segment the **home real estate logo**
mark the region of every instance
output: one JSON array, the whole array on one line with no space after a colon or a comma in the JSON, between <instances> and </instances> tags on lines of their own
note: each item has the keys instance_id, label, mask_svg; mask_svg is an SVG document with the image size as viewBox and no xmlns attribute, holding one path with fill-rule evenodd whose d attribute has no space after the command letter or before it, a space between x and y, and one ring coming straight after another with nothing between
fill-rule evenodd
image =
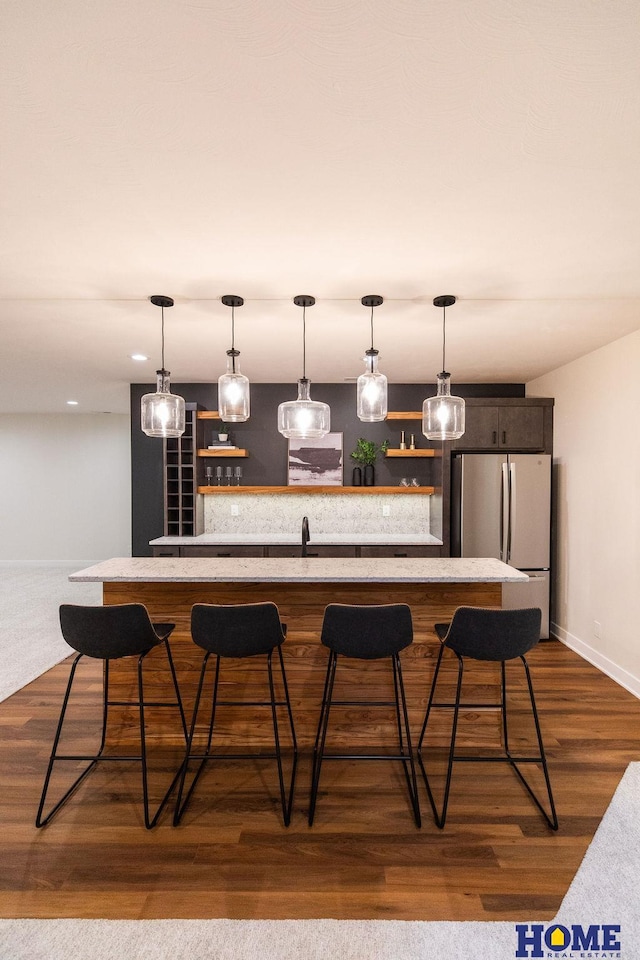
<instances>
[{"instance_id":1,"label":"home real estate logo","mask_svg":"<svg viewBox=\"0 0 640 960\"><path fill-rule=\"evenodd\" d=\"M617 924L595 925L582 926L574 924L569 928L559 924L516 924L517 943L516 958L571 958L592 958L598 960L622 957L620 935L621 926Z\"/></svg>"}]
</instances>

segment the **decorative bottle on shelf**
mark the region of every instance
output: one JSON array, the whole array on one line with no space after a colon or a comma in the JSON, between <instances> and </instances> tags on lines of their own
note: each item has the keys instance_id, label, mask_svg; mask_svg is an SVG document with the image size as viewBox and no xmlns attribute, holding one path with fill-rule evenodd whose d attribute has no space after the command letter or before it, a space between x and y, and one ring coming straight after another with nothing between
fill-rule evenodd
<instances>
[{"instance_id":1,"label":"decorative bottle on shelf","mask_svg":"<svg viewBox=\"0 0 640 960\"><path fill-rule=\"evenodd\" d=\"M362 486L362 472L361 467L357 466L353 468L352 477L352 486Z\"/></svg>"},{"instance_id":2,"label":"decorative bottle on shelf","mask_svg":"<svg viewBox=\"0 0 640 960\"><path fill-rule=\"evenodd\" d=\"M402 429L400 440L399 449L404 450L406 449L405 431L403 430Z\"/></svg>"},{"instance_id":3,"label":"decorative bottle on shelf","mask_svg":"<svg viewBox=\"0 0 640 960\"><path fill-rule=\"evenodd\" d=\"M410 443L409 448L410 450L414 450L416 449L415 440L415 435L411 433L410 438Z\"/></svg>"},{"instance_id":4,"label":"decorative bottle on shelf","mask_svg":"<svg viewBox=\"0 0 640 960\"><path fill-rule=\"evenodd\" d=\"M375 470L373 464L366 464L364 467L364 472L363 477L365 486L371 486L375 485Z\"/></svg>"}]
</instances>

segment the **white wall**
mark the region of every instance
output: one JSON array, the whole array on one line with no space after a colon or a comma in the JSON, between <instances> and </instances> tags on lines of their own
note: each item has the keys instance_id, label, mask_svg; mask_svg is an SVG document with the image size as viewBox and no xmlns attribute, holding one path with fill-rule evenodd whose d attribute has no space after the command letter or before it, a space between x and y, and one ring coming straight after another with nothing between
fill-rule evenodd
<instances>
[{"instance_id":1,"label":"white wall","mask_svg":"<svg viewBox=\"0 0 640 960\"><path fill-rule=\"evenodd\" d=\"M527 384L527 396L554 396L554 461L557 483L555 635L640 697L640 330Z\"/></svg>"},{"instance_id":2,"label":"white wall","mask_svg":"<svg viewBox=\"0 0 640 960\"><path fill-rule=\"evenodd\" d=\"M57 415L0 415L0 448L2 452L0 476L0 562L21 563L91 563L113 556L131 556L130 425L129 416L112 414L86 415L69 413Z\"/></svg>"}]
</instances>

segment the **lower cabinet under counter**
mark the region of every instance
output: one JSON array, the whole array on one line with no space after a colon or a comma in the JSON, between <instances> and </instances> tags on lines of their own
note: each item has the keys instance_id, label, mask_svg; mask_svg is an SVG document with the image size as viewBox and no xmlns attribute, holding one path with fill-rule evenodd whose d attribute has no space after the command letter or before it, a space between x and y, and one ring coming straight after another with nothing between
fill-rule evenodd
<instances>
[{"instance_id":1,"label":"lower cabinet under counter","mask_svg":"<svg viewBox=\"0 0 640 960\"><path fill-rule=\"evenodd\" d=\"M219 544L221 545L199 546L180 546L180 557L202 557L225 558L245 558L250 557L257 558L261 558L265 556L265 547L260 545L231 545Z\"/></svg>"},{"instance_id":2,"label":"lower cabinet under counter","mask_svg":"<svg viewBox=\"0 0 640 960\"><path fill-rule=\"evenodd\" d=\"M187 545L153 546L153 557L172 557L191 558L200 557L223 558L238 558L255 557L260 558L265 556L265 547L258 545L221 545L197 545L191 546Z\"/></svg>"},{"instance_id":3,"label":"lower cabinet under counter","mask_svg":"<svg viewBox=\"0 0 640 960\"><path fill-rule=\"evenodd\" d=\"M284 558L301 556L301 545L229 545L156 545L152 547L154 557L191 557L236 558L257 557ZM335 558L359 557L366 558L441 557L443 548L438 545L401 545L397 544L379 545L312 545L308 547L308 557Z\"/></svg>"},{"instance_id":4,"label":"lower cabinet under counter","mask_svg":"<svg viewBox=\"0 0 640 960\"><path fill-rule=\"evenodd\" d=\"M307 551L307 557L341 558L344 557L356 557L358 548L352 545L317 545L309 544ZM266 548L268 557L284 558L287 557L301 557L301 544L288 546L280 545L271 545Z\"/></svg>"},{"instance_id":5,"label":"lower cabinet under counter","mask_svg":"<svg viewBox=\"0 0 640 960\"><path fill-rule=\"evenodd\" d=\"M439 558L442 554L442 547L439 545L406 545L391 544L387 545L361 546L359 549L359 556L363 558L379 558L410 557L414 558L431 557Z\"/></svg>"}]
</instances>

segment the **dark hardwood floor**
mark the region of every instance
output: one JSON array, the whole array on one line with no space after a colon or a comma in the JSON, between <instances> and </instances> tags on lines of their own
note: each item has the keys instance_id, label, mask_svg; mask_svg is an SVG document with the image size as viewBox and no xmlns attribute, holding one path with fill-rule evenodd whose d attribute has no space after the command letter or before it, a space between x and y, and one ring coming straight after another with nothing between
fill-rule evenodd
<instances>
[{"instance_id":1,"label":"dark hardwood floor","mask_svg":"<svg viewBox=\"0 0 640 960\"><path fill-rule=\"evenodd\" d=\"M420 831L413 824L401 767L395 763L326 763L313 829L306 821L310 766L308 737L303 740L294 813L290 829L283 828L273 761L220 762L208 768L179 828L171 827L171 805L154 831L145 831L141 821L139 767L107 765L93 772L48 827L37 831L34 820L47 759L68 672L68 663L61 664L0 705L0 917L207 918L354 918L445 920L551 918L558 908L629 761L640 760L640 702L557 641L541 644L529 655L560 821L559 833L551 833L507 765L459 764L455 771L447 826L443 832L434 827L423 784L419 783L424 825ZM100 664L85 666L69 731L74 742L90 743L100 691ZM351 710L347 719L336 716L335 734L345 740L392 742L393 725L372 712ZM435 645L414 662L407 656L405 667L414 735L419 733ZM496 713L467 711L460 732L464 744L499 742ZM166 737L153 746L154 782L157 794L181 757L177 743L166 745ZM513 737L523 743L530 734L520 677L509 686L516 710ZM474 699L492 695L486 665L477 665L468 689ZM293 710L317 716L319 690L298 691ZM125 741L132 714L116 717L110 732ZM444 728L437 727L433 758L441 757ZM261 714L257 731L266 736L269 716ZM296 647L291 645L286 663L295 672ZM346 673L347 686L360 686L358 673ZM243 719L240 738L252 729L251 717Z\"/></svg>"}]
</instances>

